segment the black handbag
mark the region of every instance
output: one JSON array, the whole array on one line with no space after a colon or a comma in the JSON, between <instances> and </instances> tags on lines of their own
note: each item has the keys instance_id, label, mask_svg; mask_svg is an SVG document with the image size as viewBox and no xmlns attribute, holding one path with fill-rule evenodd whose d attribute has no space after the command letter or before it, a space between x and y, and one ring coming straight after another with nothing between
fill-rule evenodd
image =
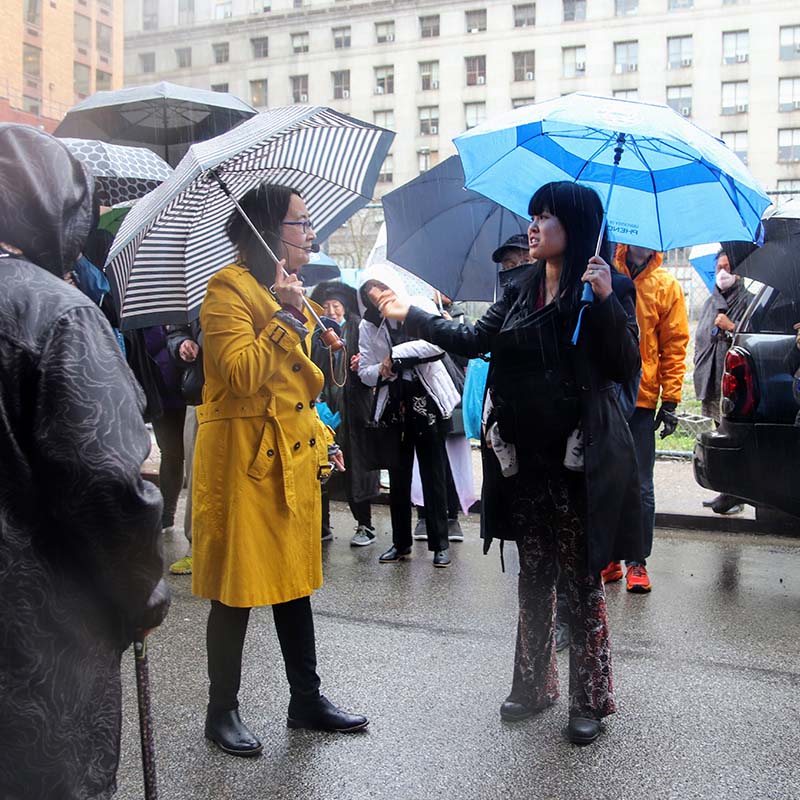
<instances>
[{"instance_id":1,"label":"black handbag","mask_svg":"<svg viewBox=\"0 0 800 800\"><path fill-rule=\"evenodd\" d=\"M193 362L182 362L182 370L180 384L181 395L184 401L188 405L196 406L202 404L202 391L204 383L204 374L202 354L202 349Z\"/></svg>"},{"instance_id":2,"label":"black handbag","mask_svg":"<svg viewBox=\"0 0 800 800\"><path fill-rule=\"evenodd\" d=\"M374 392L370 416L364 428L364 449L363 456L365 470L393 469L402 465L402 446L404 431L401 416L402 412L399 402L394 402L391 397L379 421L374 420L380 388L386 383L380 377Z\"/></svg>"}]
</instances>

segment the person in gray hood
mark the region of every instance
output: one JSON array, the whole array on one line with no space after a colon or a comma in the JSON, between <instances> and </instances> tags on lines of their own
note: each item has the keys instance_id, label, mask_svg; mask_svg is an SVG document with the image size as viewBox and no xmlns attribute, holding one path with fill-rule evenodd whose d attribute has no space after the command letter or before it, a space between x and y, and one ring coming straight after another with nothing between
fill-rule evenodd
<instances>
[{"instance_id":1,"label":"person in gray hood","mask_svg":"<svg viewBox=\"0 0 800 800\"><path fill-rule=\"evenodd\" d=\"M116 788L121 719L120 658L136 631L154 628L165 616L169 602L160 547L161 498L156 488L141 479L140 470L151 444L142 419L143 400L107 320L90 299L61 280L77 258L94 223L92 207L93 180L58 140L29 126L1 124L0 133L0 507L0 798L110 798Z\"/></svg>"}]
</instances>

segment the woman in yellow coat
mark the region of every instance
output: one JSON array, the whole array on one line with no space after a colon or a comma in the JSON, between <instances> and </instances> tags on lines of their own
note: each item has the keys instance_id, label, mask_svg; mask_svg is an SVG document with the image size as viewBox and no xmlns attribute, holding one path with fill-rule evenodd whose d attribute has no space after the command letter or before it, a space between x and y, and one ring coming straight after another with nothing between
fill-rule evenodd
<instances>
[{"instance_id":1,"label":"woman in yellow coat","mask_svg":"<svg viewBox=\"0 0 800 800\"><path fill-rule=\"evenodd\" d=\"M226 266L211 278L199 317L203 333L205 382L202 405L197 408L198 427L193 476L193 594L212 600L207 631L209 698L205 734L228 754L255 756L263 746L239 718L238 701L243 647L251 606L271 605L290 687L288 726L350 732L367 726L366 717L344 713L319 693L310 594L322 584L319 480L332 460L343 468L330 431L320 421L314 404L324 377L308 356L313 325L304 317L299 269L307 262L314 233L304 201L296 190L264 183L244 196L241 206L281 261L276 267L237 210L230 217L226 231L239 252L238 263Z\"/></svg>"}]
</instances>

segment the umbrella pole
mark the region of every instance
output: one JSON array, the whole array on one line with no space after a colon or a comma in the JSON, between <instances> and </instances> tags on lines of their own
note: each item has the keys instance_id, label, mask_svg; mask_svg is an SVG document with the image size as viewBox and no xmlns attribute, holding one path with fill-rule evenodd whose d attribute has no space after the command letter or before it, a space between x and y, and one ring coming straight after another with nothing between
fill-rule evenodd
<instances>
[{"instance_id":1,"label":"umbrella pole","mask_svg":"<svg viewBox=\"0 0 800 800\"><path fill-rule=\"evenodd\" d=\"M135 669L140 728L141 750L143 770L144 794L145 800L158 800L154 744L151 717L149 676L146 643L144 637L138 633L134 643L134 649Z\"/></svg>"},{"instance_id":2,"label":"umbrella pole","mask_svg":"<svg viewBox=\"0 0 800 800\"><path fill-rule=\"evenodd\" d=\"M239 203L222 180L214 170L209 170L208 174L213 177L230 200L270 257L277 264L279 260L273 251L244 211ZM344 343L332 329L326 327L306 297L302 297L302 301L306 309L315 321L321 332L320 336L324 345L335 352L344 348ZM284 275L289 275L283 269Z\"/></svg>"}]
</instances>

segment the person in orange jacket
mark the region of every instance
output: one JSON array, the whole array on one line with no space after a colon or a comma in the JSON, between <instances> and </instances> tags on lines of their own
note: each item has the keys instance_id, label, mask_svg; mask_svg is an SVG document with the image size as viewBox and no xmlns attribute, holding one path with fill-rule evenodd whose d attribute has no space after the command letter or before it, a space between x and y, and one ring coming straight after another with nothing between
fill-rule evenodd
<instances>
[{"instance_id":1,"label":"person in orange jacket","mask_svg":"<svg viewBox=\"0 0 800 800\"><path fill-rule=\"evenodd\" d=\"M676 408L680 402L686 366L685 362L689 337L688 317L682 287L676 278L662 266L663 253L632 245L618 244L613 262L618 271L634 280L637 293L636 314L639 327L642 373L635 411L629 421L637 455L642 506L643 553L646 560L652 550L655 510L654 482L655 446L654 432L661 428L661 439L673 434L677 426ZM626 587L629 592L646 593L652 589L645 562L627 562ZM611 562L602 574L605 583L620 580L623 575L621 562Z\"/></svg>"}]
</instances>

